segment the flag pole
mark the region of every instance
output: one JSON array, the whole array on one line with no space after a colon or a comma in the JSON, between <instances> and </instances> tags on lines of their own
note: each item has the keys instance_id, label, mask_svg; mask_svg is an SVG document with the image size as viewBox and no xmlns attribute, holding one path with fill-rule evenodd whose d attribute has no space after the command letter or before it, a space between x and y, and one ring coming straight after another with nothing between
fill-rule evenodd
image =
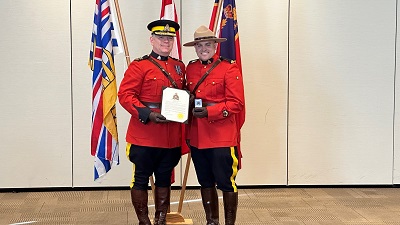
<instances>
[{"instance_id":1,"label":"flag pole","mask_svg":"<svg viewBox=\"0 0 400 225\"><path fill-rule=\"evenodd\" d=\"M221 10L223 2L223 0L219 0L217 10L217 14L215 18L216 18L214 22L213 29L214 34L216 33L217 29L218 22L220 18L219 17Z\"/></svg>"},{"instance_id":2,"label":"flag pole","mask_svg":"<svg viewBox=\"0 0 400 225\"><path fill-rule=\"evenodd\" d=\"M167 213L167 225L193 225L193 223L192 219L186 219L181 215L183 203L184 195L186 188L187 181L190 164L191 158L191 152L187 153L187 160L184 175L183 181L182 188L179 201L178 210L177 212L171 212Z\"/></svg>"},{"instance_id":3,"label":"flag pole","mask_svg":"<svg viewBox=\"0 0 400 225\"><path fill-rule=\"evenodd\" d=\"M184 175L182 187L178 208L178 213L180 214L182 211L183 202L185 190L186 190L188 174L190 165L191 157L191 152L187 153L187 160Z\"/></svg>"},{"instance_id":4,"label":"flag pole","mask_svg":"<svg viewBox=\"0 0 400 225\"><path fill-rule=\"evenodd\" d=\"M124 50L127 66L129 66L130 62L131 62L128 49L125 33L124 28L120 11L119 4L118 0L114 0L115 7L118 19L118 21L121 33L121 37L123 42Z\"/></svg>"},{"instance_id":5,"label":"flag pole","mask_svg":"<svg viewBox=\"0 0 400 225\"><path fill-rule=\"evenodd\" d=\"M131 62L129 52L127 44L126 37L122 20L122 16L121 16L119 4L118 0L114 0L114 3L117 15L119 25L121 34L122 42L123 42L124 52L126 60L127 65L128 67ZM153 176L151 176L150 179L151 187L154 194L155 189Z\"/></svg>"}]
</instances>

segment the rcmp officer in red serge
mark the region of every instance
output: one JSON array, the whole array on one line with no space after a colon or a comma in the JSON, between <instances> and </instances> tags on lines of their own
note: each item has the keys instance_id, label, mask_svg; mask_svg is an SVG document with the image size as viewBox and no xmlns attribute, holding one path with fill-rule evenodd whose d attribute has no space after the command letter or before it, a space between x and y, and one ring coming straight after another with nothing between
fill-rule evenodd
<instances>
[{"instance_id":1,"label":"rcmp officer in red serge","mask_svg":"<svg viewBox=\"0 0 400 225\"><path fill-rule=\"evenodd\" d=\"M182 61L169 57L170 52L173 48L175 33L181 27L176 22L168 20L155 20L146 27L151 31L150 42L153 50L150 54L134 60L129 66L125 73L118 92L119 102L131 115L126 135L127 149L127 155L133 164L133 176L131 186L131 197L140 225L151 225L148 214L148 188L149 178L154 172L155 180L155 215L154 224L161 225L166 224L166 216L170 201L171 173L181 158L181 124L169 121L159 112L162 99L162 91L163 87L183 88L185 72L185 66Z\"/></svg>"},{"instance_id":2,"label":"rcmp officer in red serge","mask_svg":"<svg viewBox=\"0 0 400 225\"><path fill-rule=\"evenodd\" d=\"M223 192L223 196L225 220L225 225L234 225L236 218L236 214L238 202L238 192L235 180L238 170L238 164L239 156L237 148L238 142L238 129L236 124L235 115L244 110L244 90L242 76L238 66L234 61L218 57L215 53L216 52L217 44L226 40L225 38L216 38L211 30L204 26L200 26L194 33L194 41L189 42L184 44L184 46L194 46L198 59L189 62L186 69L187 88L194 96L194 106L191 121L186 129L188 142L190 146L192 159L194 164L198 180L201 186L201 193L203 205L206 215L207 225L215 225L219 224L218 211L218 198L215 184Z\"/></svg>"}]
</instances>

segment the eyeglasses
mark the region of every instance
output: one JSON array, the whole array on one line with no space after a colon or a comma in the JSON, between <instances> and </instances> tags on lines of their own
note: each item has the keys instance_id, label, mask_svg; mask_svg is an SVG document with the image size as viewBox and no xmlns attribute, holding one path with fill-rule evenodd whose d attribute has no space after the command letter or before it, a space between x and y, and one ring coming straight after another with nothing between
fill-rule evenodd
<instances>
[{"instance_id":1,"label":"eyeglasses","mask_svg":"<svg viewBox=\"0 0 400 225\"><path fill-rule=\"evenodd\" d=\"M163 42L164 41L173 41L174 39L174 37L170 36L165 36L157 35L153 35L153 37L155 37L159 40Z\"/></svg>"}]
</instances>

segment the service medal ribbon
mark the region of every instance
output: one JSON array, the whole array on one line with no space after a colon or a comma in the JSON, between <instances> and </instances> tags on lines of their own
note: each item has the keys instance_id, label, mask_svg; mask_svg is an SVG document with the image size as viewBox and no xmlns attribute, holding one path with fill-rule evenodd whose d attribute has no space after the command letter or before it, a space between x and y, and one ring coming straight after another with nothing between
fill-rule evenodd
<instances>
[{"instance_id":1,"label":"service medal ribbon","mask_svg":"<svg viewBox=\"0 0 400 225\"><path fill-rule=\"evenodd\" d=\"M175 69L178 75L182 76L183 74L182 75L182 70L180 66L179 65L175 65Z\"/></svg>"}]
</instances>

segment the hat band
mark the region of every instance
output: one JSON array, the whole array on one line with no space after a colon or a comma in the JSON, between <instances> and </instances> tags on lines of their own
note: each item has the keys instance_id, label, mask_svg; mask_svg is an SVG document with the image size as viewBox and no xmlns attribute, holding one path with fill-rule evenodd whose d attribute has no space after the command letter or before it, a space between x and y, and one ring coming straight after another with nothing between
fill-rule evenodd
<instances>
[{"instance_id":1,"label":"hat band","mask_svg":"<svg viewBox=\"0 0 400 225\"><path fill-rule=\"evenodd\" d=\"M213 36L208 36L204 37L200 37L193 39L196 41L206 39L214 39L217 37Z\"/></svg>"},{"instance_id":2,"label":"hat band","mask_svg":"<svg viewBox=\"0 0 400 225\"><path fill-rule=\"evenodd\" d=\"M165 30L165 26L156 26L152 28L151 31L153 32L158 31L171 32L175 33L175 28L171 27L170 26L168 30Z\"/></svg>"}]
</instances>

